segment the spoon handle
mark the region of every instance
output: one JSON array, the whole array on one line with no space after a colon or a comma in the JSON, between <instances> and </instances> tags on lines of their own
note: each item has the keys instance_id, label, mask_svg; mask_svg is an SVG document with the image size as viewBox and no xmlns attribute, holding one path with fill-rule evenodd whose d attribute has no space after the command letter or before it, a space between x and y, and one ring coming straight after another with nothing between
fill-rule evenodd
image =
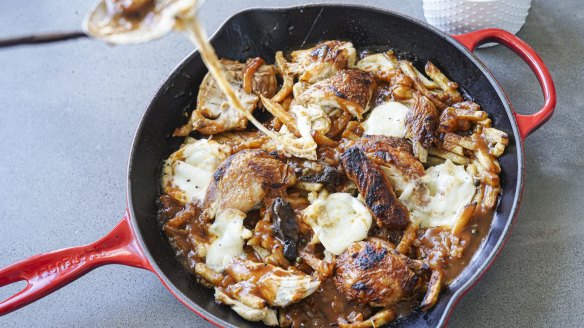
<instances>
[{"instance_id":1,"label":"spoon handle","mask_svg":"<svg viewBox=\"0 0 584 328\"><path fill-rule=\"evenodd\" d=\"M74 31L72 32L63 32L40 34L36 34L25 36L10 38L0 38L0 48L23 45L32 44L39 44L56 42L68 40L73 39L89 37L88 35L81 31Z\"/></svg>"}]
</instances>

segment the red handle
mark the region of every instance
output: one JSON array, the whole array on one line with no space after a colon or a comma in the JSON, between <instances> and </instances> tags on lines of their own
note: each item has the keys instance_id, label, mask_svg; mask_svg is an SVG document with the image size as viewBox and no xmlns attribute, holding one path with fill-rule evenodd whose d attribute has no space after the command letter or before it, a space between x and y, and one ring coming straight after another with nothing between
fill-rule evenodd
<instances>
[{"instance_id":1,"label":"red handle","mask_svg":"<svg viewBox=\"0 0 584 328\"><path fill-rule=\"evenodd\" d=\"M9 266L0 270L0 287L19 281L27 281L26 287L16 294L0 303L0 316L11 312L39 299L64 286L99 266L107 264L122 264L147 269L151 268L135 239L129 221L129 214L127 210L122 220L111 232L101 239L88 245L64 249L34 256Z\"/></svg>"},{"instance_id":2,"label":"red handle","mask_svg":"<svg viewBox=\"0 0 584 328\"><path fill-rule=\"evenodd\" d=\"M556 103L556 93L554 84L551 75L542 60L532 48L526 43L513 34L502 29L486 29L460 35L452 36L472 52L479 45L490 42L496 42L505 46L520 56L530 67L538 79L544 95L544 104L542 108L534 114L529 115L519 114L514 112L519 128L520 134L523 140L550 119L554 111Z\"/></svg>"}]
</instances>

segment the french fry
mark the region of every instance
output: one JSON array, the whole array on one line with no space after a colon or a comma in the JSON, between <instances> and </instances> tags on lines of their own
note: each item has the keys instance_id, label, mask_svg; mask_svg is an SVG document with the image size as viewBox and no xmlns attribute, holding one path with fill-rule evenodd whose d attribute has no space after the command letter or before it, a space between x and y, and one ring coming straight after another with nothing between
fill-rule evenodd
<instances>
[{"instance_id":1,"label":"french fry","mask_svg":"<svg viewBox=\"0 0 584 328\"><path fill-rule=\"evenodd\" d=\"M378 312L367 320L351 323L338 323L338 328L375 328L383 326L393 321L396 315L394 311L390 309L385 309Z\"/></svg>"},{"instance_id":2,"label":"french fry","mask_svg":"<svg viewBox=\"0 0 584 328\"><path fill-rule=\"evenodd\" d=\"M498 197L500 191L500 187L496 186L485 185L485 189L483 201L483 207L487 209L491 209L494 208L497 203Z\"/></svg>"},{"instance_id":3,"label":"french fry","mask_svg":"<svg viewBox=\"0 0 584 328\"><path fill-rule=\"evenodd\" d=\"M500 168L499 168L493 163L493 159L491 158L486 150L481 147L477 147L477 148L474 153L476 158L477 158L480 163L485 169L487 171L498 173L500 173Z\"/></svg>"},{"instance_id":4,"label":"french fry","mask_svg":"<svg viewBox=\"0 0 584 328\"><path fill-rule=\"evenodd\" d=\"M293 98L292 96L288 96L288 97L284 99L281 103L283 109L288 112L290 108L291 104L293 100Z\"/></svg>"},{"instance_id":5,"label":"french fry","mask_svg":"<svg viewBox=\"0 0 584 328\"><path fill-rule=\"evenodd\" d=\"M433 156L428 156L427 161L425 164L428 166L434 166L442 164L445 162L445 159Z\"/></svg>"},{"instance_id":6,"label":"french fry","mask_svg":"<svg viewBox=\"0 0 584 328\"><path fill-rule=\"evenodd\" d=\"M252 308L256 309L260 309L266 307L266 301L263 299L250 293L245 291L246 285L249 286L249 282L240 282L230 285L225 289L225 293L234 299Z\"/></svg>"},{"instance_id":7,"label":"french fry","mask_svg":"<svg viewBox=\"0 0 584 328\"><path fill-rule=\"evenodd\" d=\"M337 142L331 139L319 131L312 131L312 133L311 134L314 140L317 144L318 145L323 145L332 147L336 147L338 144Z\"/></svg>"},{"instance_id":8,"label":"french fry","mask_svg":"<svg viewBox=\"0 0 584 328\"><path fill-rule=\"evenodd\" d=\"M476 111L463 109L455 108L455 115L460 118L474 122L482 121L483 120L488 119L488 116L486 112L482 111Z\"/></svg>"},{"instance_id":9,"label":"french fry","mask_svg":"<svg viewBox=\"0 0 584 328\"><path fill-rule=\"evenodd\" d=\"M323 184L319 183L315 183L300 181L294 186L297 188L306 191L310 191L308 192L314 191L318 192L319 191L323 188Z\"/></svg>"},{"instance_id":10,"label":"french fry","mask_svg":"<svg viewBox=\"0 0 584 328\"><path fill-rule=\"evenodd\" d=\"M413 147L414 155L421 161L419 162L425 163L427 162L428 154L428 150L425 148L423 146L419 141L415 141Z\"/></svg>"},{"instance_id":11,"label":"french fry","mask_svg":"<svg viewBox=\"0 0 584 328\"><path fill-rule=\"evenodd\" d=\"M450 103L456 103L462 101L463 99L461 95L458 90L458 84L449 80L432 62L428 62L425 67L425 71L430 77L450 98Z\"/></svg>"},{"instance_id":12,"label":"french fry","mask_svg":"<svg viewBox=\"0 0 584 328\"><path fill-rule=\"evenodd\" d=\"M277 51L275 58L276 66L283 79L283 83L280 89L271 99L276 102L281 102L285 99L292 93L294 82L292 74L288 73L287 63L281 51Z\"/></svg>"},{"instance_id":13,"label":"french fry","mask_svg":"<svg viewBox=\"0 0 584 328\"><path fill-rule=\"evenodd\" d=\"M464 137L454 133L444 133L443 138L445 142L447 142L458 145L466 149L473 150L475 150L477 146L475 141L468 137Z\"/></svg>"},{"instance_id":14,"label":"french fry","mask_svg":"<svg viewBox=\"0 0 584 328\"><path fill-rule=\"evenodd\" d=\"M300 133L296 126L294 118L290 113L284 110L280 104L272 100L267 98L260 94L261 101L264 106L270 113L284 124L291 132L295 134L296 137L301 137Z\"/></svg>"},{"instance_id":15,"label":"french fry","mask_svg":"<svg viewBox=\"0 0 584 328\"><path fill-rule=\"evenodd\" d=\"M429 154L440 158L447 159L451 160L454 163L462 165L468 165L470 161L469 160L468 158L461 156L451 152L436 148L433 147L428 150Z\"/></svg>"},{"instance_id":16,"label":"french fry","mask_svg":"<svg viewBox=\"0 0 584 328\"><path fill-rule=\"evenodd\" d=\"M394 97L395 98L399 100L404 100L411 99L413 96L413 91L410 87L402 85L399 85L394 88L393 87L392 93Z\"/></svg>"},{"instance_id":17,"label":"french fry","mask_svg":"<svg viewBox=\"0 0 584 328\"><path fill-rule=\"evenodd\" d=\"M476 213L479 209L483 208L482 201L483 203L484 193L484 192L486 184L482 183L477 187L477 189L473 198L471 202L477 204L475 211Z\"/></svg>"},{"instance_id":18,"label":"french fry","mask_svg":"<svg viewBox=\"0 0 584 328\"><path fill-rule=\"evenodd\" d=\"M489 185L494 186L499 185L500 181L499 176L491 171L486 170L482 164L481 165L480 161L477 160L473 162L477 169L478 170L481 181Z\"/></svg>"},{"instance_id":19,"label":"french fry","mask_svg":"<svg viewBox=\"0 0 584 328\"><path fill-rule=\"evenodd\" d=\"M443 280L444 276L441 270L432 270L432 274L428 283L428 290L425 295L425 296L420 304L421 311L426 311L430 309L437 303L440 292L444 283Z\"/></svg>"},{"instance_id":20,"label":"french fry","mask_svg":"<svg viewBox=\"0 0 584 328\"><path fill-rule=\"evenodd\" d=\"M499 143L503 145L508 145L508 134L495 128L487 127L483 129L483 134L486 140L490 143Z\"/></svg>"},{"instance_id":21,"label":"french fry","mask_svg":"<svg viewBox=\"0 0 584 328\"><path fill-rule=\"evenodd\" d=\"M496 157L499 157L504 153L506 146L500 143L496 143L495 145L489 148L489 154Z\"/></svg>"},{"instance_id":22,"label":"french fry","mask_svg":"<svg viewBox=\"0 0 584 328\"><path fill-rule=\"evenodd\" d=\"M443 141L441 144L441 148L461 156L464 156L463 148L460 146L456 144L452 143L448 141Z\"/></svg>"},{"instance_id":23,"label":"french fry","mask_svg":"<svg viewBox=\"0 0 584 328\"><path fill-rule=\"evenodd\" d=\"M412 222L410 223L409 223L405 230L401 240L399 244L397 245L396 250L400 253L406 255L409 251L412 243L416 238L419 225Z\"/></svg>"},{"instance_id":24,"label":"french fry","mask_svg":"<svg viewBox=\"0 0 584 328\"><path fill-rule=\"evenodd\" d=\"M439 99L426 88L416 73L416 69L411 62L404 60L399 60L399 66L403 73L407 76L414 82L414 86L416 90L417 90L433 102L436 107L441 110L446 108L446 104Z\"/></svg>"},{"instance_id":25,"label":"french fry","mask_svg":"<svg viewBox=\"0 0 584 328\"><path fill-rule=\"evenodd\" d=\"M499 161L497 159L493 159L493 163L496 167L499 173L501 170L501 169Z\"/></svg>"},{"instance_id":26,"label":"french fry","mask_svg":"<svg viewBox=\"0 0 584 328\"><path fill-rule=\"evenodd\" d=\"M460 213L460 214L455 224L452 228L452 234L456 236L460 236L460 234L464 229L468 223L476 209L478 203L474 202L470 202L472 203L466 205Z\"/></svg>"},{"instance_id":27,"label":"french fry","mask_svg":"<svg viewBox=\"0 0 584 328\"><path fill-rule=\"evenodd\" d=\"M476 178L477 176L478 178L478 172L476 167L474 163L469 163L471 164L467 165L466 170L468 174Z\"/></svg>"},{"instance_id":28,"label":"french fry","mask_svg":"<svg viewBox=\"0 0 584 328\"><path fill-rule=\"evenodd\" d=\"M439 85L433 81L429 79L418 70L417 68L413 67L415 73L417 77L421 82L427 89L432 91L433 90L439 89Z\"/></svg>"},{"instance_id":29,"label":"french fry","mask_svg":"<svg viewBox=\"0 0 584 328\"><path fill-rule=\"evenodd\" d=\"M208 282L214 285L219 285L223 279L223 275L210 267L203 263L196 263L195 268L195 273Z\"/></svg>"},{"instance_id":30,"label":"french fry","mask_svg":"<svg viewBox=\"0 0 584 328\"><path fill-rule=\"evenodd\" d=\"M474 122L482 126L487 127L491 127L492 123L491 119L487 118L486 119Z\"/></svg>"}]
</instances>

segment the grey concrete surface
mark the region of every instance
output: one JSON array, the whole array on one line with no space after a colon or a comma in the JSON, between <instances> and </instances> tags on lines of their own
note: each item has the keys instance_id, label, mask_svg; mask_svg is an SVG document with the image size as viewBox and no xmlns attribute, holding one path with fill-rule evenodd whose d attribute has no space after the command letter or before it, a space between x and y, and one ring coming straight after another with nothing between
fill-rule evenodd
<instances>
[{"instance_id":1,"label":"grey concrete surface","mask_svg":"<svg viewBox=\"0 0 584 328\"><path fill-rule=\"evenodd\" d=\"M150 44L120 48L86 40L36 47L24 47L0 51L0 267L38 253L94 241L112 228L123 214L125 203L126 161L135 128L144 108L167 74L193 49L183 36L174 35ZM579 327L584 323L584 235L582 175L584 171L584 122L582 101L584 80L584 8L579 0L553 1L535 0L526 24L519 35L537 50L553 73L558 91L557 111L552 120L528 139L525 143L527 180L518 222L502 254L480 282L458 305L450 323L452 327ZM68 286L20 310L0 318L0 327L212 327L179 303L149 272L120 266L107 266L96 270ZM56 0L0 1L0 37L34 32L77 29L90 2ZM543 103L539 87L526 65L505 48L497 47L478 52L498 78L520 112L532 112ZM210 0L204 5L202 17L209 31L213 31L229 16L246 7L300 4L306 1L228 1ZM357 2L396 10L422 18L421 1L363 0ZM0 300L18 290L13 286L0 288Z\"/></svg>"}]
</instances>

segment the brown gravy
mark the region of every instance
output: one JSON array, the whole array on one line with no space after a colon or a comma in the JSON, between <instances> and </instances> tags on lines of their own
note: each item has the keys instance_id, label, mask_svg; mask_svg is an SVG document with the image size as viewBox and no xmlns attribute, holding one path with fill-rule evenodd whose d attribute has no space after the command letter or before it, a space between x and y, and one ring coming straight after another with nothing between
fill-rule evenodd
<instances>
[{"instance_id":1,"label":"brown gravy","mask_svg":"<svg viewBox=\"0 0 584 328\"><path fill-rule=\"evenodd\" d=\"M492 211L475 214L459 237L452 236L449 230L440 227L418 230L414 246L416 257L426 259L433 268L442 270L446 284L451 283L466 267L490 230L493 215ZM345 296L338 291L332 279L326 279L315 293L303 300L280 310L279 316L281 326L297 328L304 327L323 327L335 325L341 320L359 321L372 315L377 310L370 306L356 303L348 300ZM164 226L164 230L183 265L194 274L194 266L198 260L193 254L192 244L189 239L194 235L198 238L205 239L205 235L200 233L203 229L198 217L198 211L188 210L192 205L182 205L167 195L162 195L158 203L159 207L158 219ZM411 313L419 304L419 299L408 300L392 306L398 317L404 317ZM378 230L371 231L370 235L387 239L399 239L394 232ZM245 222L246 226L253 227L260 219L260 211L251 211ZM295 267L307 273L311 271L308 267L299 263ZM185 222L180 226L174 226L172 221L179 217ZM226 274L223 286L227 287L232 282ZM254 255L250 248L245 248L249 258L253 259ZM323 251L312 250L311 253L319 254ZM303 245L307 251L310 248ZM202 280L197 277L198 282Z\"/></svg>"}]
</instances>

